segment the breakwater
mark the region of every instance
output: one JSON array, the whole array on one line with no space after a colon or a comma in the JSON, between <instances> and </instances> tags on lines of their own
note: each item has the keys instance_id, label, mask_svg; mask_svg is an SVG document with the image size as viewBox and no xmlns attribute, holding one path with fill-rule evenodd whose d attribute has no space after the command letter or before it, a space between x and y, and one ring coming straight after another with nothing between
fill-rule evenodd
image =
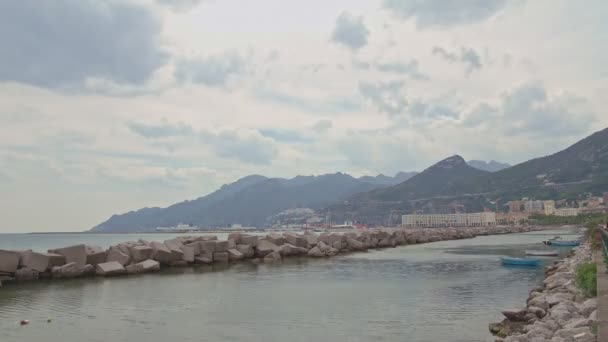
<instances>
[{"instance_id":1,"label":"breakwater","mask_svg":"<svg viewBox=\"0 0 608 342\"><path fill-rule=\"evenodd\" d=\"M375 229L363 231L318 234L309 232L303 234L287 233L271 233L265 236L256 236L238 233L231 233L226 240L219 240L214 236L179 237L161 242L139 241L129 241L111 246L107 249L83 244L49 250L45 253L30 251L16 251L0 250L0 279L7 283L41 279L60 279L90 276L109 276L155 272L166 267L179 267L218 263L225 264L244 262L263 263L276 263L285 258L298 257L323 258L345 253L447 240L466 239L481 235L503 234L532 231L542 229L537 227L476 227L478 228L390 229Z\"/></svg>"},{"instance_id":2,"label":"breakwater","mask_svg":"<svg viewBox=\"0 0 608 342\"><path fill-rule=\"evenodd\" d=\"M491 323L489 327L491 332L500 338L496 341L509 342L586 342L597 341L592 328L597 320L597 298L591 298L587 299L575 283L575 273L577 266L592 261L592 251L589 243L584 243L578 247L574 248L569 256L545 268L545 278L542 285L530 290L525 307L518 309L509 309L502 312L506 318L500 323Z\"/></svg>"}]
</instances>

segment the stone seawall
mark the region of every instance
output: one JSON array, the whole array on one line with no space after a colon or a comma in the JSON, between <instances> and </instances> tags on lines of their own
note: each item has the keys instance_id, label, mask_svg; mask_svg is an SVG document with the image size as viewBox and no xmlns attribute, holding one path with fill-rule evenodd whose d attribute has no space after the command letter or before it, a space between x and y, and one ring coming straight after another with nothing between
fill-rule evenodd
<instances>
[{"instance_id":1,"label":"stone seawall","mask_svg":"<svg viewBox=\"0 0 608 342\"><path fill-rule=\"evenodd\" d=\"M501 337L495 341L510 342L586 342L597 341L592 329L597 319L597 298L586 299L581 291L575 284L575 270L578 265L592 261L592 251L589 243L585 243L573 249L569 256L545 269L545 278L542 285L530 291L525 307L521 309L506 310L501 313L506 317L501 323L491 323L489 327L492 334Z\"/></svg>"},{"instance_id":2,"label":"stone seawall","mask_svg":"<svg viewBox=\"0 0 608 342\"><path fill-rule=\"evenodd\" d=\"M300 257L321 258L346 253L448 240L472 238L476 236L525 232L544 229L543 228L526 226L516 227L498 227L404 229L398 228L373 229L362 231L317 234L310 231L302 234L290 233L271 233L265 236L257 236L240 233L231 233L226 240L219 240L214 236L186 236L159 242L151 242L143 240L124 242L106 249L96 246L78 245L52 249L47 252L0 250L0 287L4 283L16 283L41 279L61 279L91 276L113 276L155 272L166 267L178 267L195 266L200 264L249 262L258 263L279 263L283 258Z\"/></svg>"}]
</instances>

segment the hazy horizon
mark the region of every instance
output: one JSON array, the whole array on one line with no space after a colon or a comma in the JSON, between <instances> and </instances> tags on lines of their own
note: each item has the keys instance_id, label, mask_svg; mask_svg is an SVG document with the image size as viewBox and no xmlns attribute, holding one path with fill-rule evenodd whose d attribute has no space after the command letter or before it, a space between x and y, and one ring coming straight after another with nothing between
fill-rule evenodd
<instances>
[{"instance_id":1,"label":"hazy horizon","mask_svg":"<svg viewBox=\"0 0 608 342\"><path fill-rule=\"evenodd\" d=\"M0 183L0 232L80 231L88 229L114 215L145 207L164 206L210 193L222 185L251 174L278 177L342 172L357 176L419 171L455 153L469 160L496 161L513 165L558 151L608 125L608 65L607 3L603 1L572 2L566 1L493 0L458 2L458 6L445 1L377 0L291 2L276 0L249 2L230 0L68 0L45 2L26 0L0 2Z\"/></svg>"}]
</instances>

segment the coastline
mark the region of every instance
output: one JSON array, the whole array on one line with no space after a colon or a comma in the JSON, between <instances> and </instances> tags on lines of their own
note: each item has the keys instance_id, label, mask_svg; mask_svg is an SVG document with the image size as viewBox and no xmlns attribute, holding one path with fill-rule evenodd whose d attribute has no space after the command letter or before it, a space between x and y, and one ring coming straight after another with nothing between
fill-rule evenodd
<instances>
[{"instance_id":1,"label":"coastline","mask_svg":"<svg viewBox=\"0 0 608 342\"><path fill-rule=\"evenodd\" d=\"M219 240L216 236L208 235L180 236L163 242L139 240L120 243L106 249L96 246L82 244L54 249L49 249L47 253L40 253L29 250L12 251L0 249L0 286L42 279L65 279L92 276L113 276L155 272L167 267L193 267L204 264L230 264L242 262L263 263L276 263L285 258L298 257L321 258L347 253L440 241L471 238L482 235L494 235L544 230L549 228L528 226L500 226L494 227L450 228L389 228L316 234L312 231L298 234L289 232L280 234L275 232L264 235L251 235L240 233L229 233L227 240Z\"/></svg>"},{"instance_id":2,"label":"coastline","mask_svg":"<svg viewBox=\"0 0 608 342\"><path fill-rule=\"evenodd\" d=\"M505 342L541 342L545 341L558 342L586 342L597 341L592 329L597 319L597 297L585 298L582 292L575 284L575 273L577 266L584 263L593 262L593 253L589 242L585 242L572 250L569 256L546 267L543 284L531 290L523 308L504 310L503 314L506 318L501 322L489 324L489 329L492 334L497 337L496 341Z\"/></svg>"}]
</instances>

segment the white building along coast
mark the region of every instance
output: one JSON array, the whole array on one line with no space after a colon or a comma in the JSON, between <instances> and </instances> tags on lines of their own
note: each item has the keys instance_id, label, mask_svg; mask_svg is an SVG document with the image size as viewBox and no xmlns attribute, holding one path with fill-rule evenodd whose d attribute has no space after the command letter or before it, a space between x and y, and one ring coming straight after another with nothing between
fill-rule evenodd
<instances>
[{"instance_id":1,"label":"white building along coast","mask_svg":"<svg viewBox=\"0 0 608 342\"><path fill-rule=\"evenodd\" d=\"M473 227L496 226L496 214L493 212L480 212L478 213L452 214L424 214L402 215L402 226L407 228L430 227Z\"/></svg>"}]
</instances>

